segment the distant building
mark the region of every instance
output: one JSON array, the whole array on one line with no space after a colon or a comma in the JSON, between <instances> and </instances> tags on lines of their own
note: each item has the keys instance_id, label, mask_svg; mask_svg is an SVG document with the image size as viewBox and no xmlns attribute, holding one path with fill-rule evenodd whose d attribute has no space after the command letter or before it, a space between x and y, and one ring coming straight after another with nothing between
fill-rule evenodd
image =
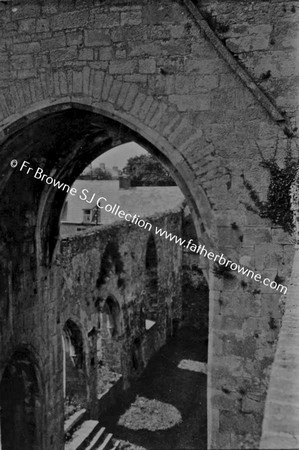
<instances>
[{"instance_id":1,"label":"distant building","mask_svg":"<svg viewBox=\"0 0 299 450\"><path fill-rule=\"evenodd\" d=\"M77 190L76 196L68 195L63 210L61 218L61 235L67 235L79 232L93 226L110 224L116 221L123 220L116 215L112 214L104 209L106 204L115 205L119 205L120 209L132 215L136 214L140 217L144 217L158 213L164 212L182 206L184 198L183 194L177 186L167 186L131 187L129 178L125 176L121 176L118 180L77 180L73 185Z\"/></svg>"},{"instance_id":2,"label":"distant building","mask_svg":"<svg viewBox=\"0 0 299 450\"><path fill-rule=\"evenodd\" d=\"M80 176L79 175L79 179L88 180L99 180L103 178L103 172L105 172L111 175L111 179L116 180L118 180L120 175L121 175L121 170L117 167L119 166L113 166L112 168L108 167L106 167L105 163L100 163L98 167L92 167L92 165L90 165L86 168L84 170Z\"/></svg>"}]
</instances>

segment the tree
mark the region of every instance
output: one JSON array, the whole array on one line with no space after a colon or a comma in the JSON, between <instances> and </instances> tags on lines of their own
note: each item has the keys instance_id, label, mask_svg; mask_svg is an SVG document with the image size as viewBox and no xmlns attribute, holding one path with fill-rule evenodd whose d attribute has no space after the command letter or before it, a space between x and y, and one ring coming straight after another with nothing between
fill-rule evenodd
<instances>
[{"instance_id":1,"label":"tree","mask_svg":"<svg viewBox=\"0 0 299 450\"><path fill-rule=\"evenodd\" d=\"M127 164L124 168L123 171L124 174L130 177L131 181L131 186L174 186L176 185L169 173L153 156L149 155L142 155L140 156L136 156L128 159Z\"/></svg>"}]
</instances>

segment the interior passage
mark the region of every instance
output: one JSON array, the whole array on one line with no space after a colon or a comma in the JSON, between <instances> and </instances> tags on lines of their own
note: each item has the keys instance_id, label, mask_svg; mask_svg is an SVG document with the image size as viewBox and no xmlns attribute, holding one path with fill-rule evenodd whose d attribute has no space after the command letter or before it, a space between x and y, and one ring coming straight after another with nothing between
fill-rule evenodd
<instances>
[{"instance_id":1,"label":"interior passage","mask_svg":"<svg viewBox=\"0 0 299 450\"><path fill-rule=\"evenodd\" d=\"M117 406L110 410L101 419L102 425L108 427L117 439L128 441L135 446L147 449L165 450L206 449L207 443L206 390L206 338L197 329L186 327L178 331L177 335L169 340L167 344L154 356L141 376L120 400ZM197 369L202 366L202 370Z\"/></svg>"}]
</instances>

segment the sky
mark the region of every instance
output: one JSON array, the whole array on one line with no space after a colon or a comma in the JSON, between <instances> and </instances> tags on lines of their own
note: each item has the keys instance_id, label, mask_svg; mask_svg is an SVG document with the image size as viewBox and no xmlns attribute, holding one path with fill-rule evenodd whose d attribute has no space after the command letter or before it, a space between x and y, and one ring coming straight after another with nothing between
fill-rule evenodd
<instances>
[{"instance_id":1,"label":"sky","mask_svg":"<svg viewBox=\"0 0 299 450\"><path fill-rule=\"evenodd\" d=\"M98 167L100 163L105 163L106 167L112 168L114 166L118 166L119 169L123 169L126 165L127 161L130 157L137 156L144 154L148 154L149 153L140 146L134 142L130 142L132 143L123 144L108 151L99 157L95 159L92 163L92 167L94 168Z\"/></svg>"}]
</instances>

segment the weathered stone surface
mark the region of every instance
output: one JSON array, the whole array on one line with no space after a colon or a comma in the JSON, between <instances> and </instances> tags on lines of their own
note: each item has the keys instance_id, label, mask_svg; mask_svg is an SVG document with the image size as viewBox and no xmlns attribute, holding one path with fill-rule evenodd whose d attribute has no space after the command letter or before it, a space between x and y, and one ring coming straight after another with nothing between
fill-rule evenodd
<instances>
[{"instance_id":1,"label":"weathered stone surface","mask_svg":"<svg viewBox=\"0 0 299 450\"><path fill-rule=\"evenodd\" d=\"M54 204L50 200L43 204L42 195L32 190L32 183L13 182L9 162L13 156L20 161L34 154L41 167L61 173L74 162L72 152L78 142L75 138L68 157L42 153L46 145L42 138L49 126L19 136L13 147L8 142L17 133L25 133L26 125L50 111L80 107L112 117L148 143L175 175L192 209L198 234L204 229L212 250L243 264L270 280L290 274L293 252L289 237L279 228L250 210L253 203L241 175L247 179L264 202L267 198L269 174L260 164L262 157L271 158L275 151L275 141L279 142L277 157L284 163L286 135L268 115L257 99L213 47L182 3L164 0L157 6L157 2L91 2L53 1L46 3L33 0L1 14L0 74L1 164L1 199L9 198L9 204L0 214L5 223L2 234L18 232L8 239L16 245L1 250L1 273L5 273L1 287L1 366L11 355L19 343L28 342L42 358L41 370L47 382L43 399L47 409L44 413L47 431L42 450L61 450L62 389L60 309L61 291L73 293L78 302L85 298L78 282L68 274L68 284L62 285L58 270L51 271L44 262L36 268L35 263L44 257L39 249L44 243L49 249L57 233L44 239L45 228L60 212L58 205L45 220L42 212ZM278 306L279 293L260 283L239 274L232 279L216 276L211 262L210 267L204 269L209 275L211 316L209 362L211 380L208 393L210 446L238 448L246 434L260 432L262 413L250 400L244 407L250 416L247 429L240 405L218 398L223 383L241 390L244 376L257 396L261 388L255 385L255 377L263 380L263 396L267 389L267 372L273 359L280 321ZM226 1L204 2L200 6L203 13L212 9L219 25L216 31L233 53L237 53L242 65L252 78L294 121L298 120L297 76L298 8L290 3L265 1L252 4ZM87 270L80 257L73 262L85 285L92 275L93 252L87 250L92 266ZM13 219L9 220L10 205L24 205L24 210L15 210ZM84 309L80 320L88 324L90 311ZM295 333L295 326L289 324L291 331L287 334L286 343ZM37 152L32 151L37 142L42 142ZM48 138L49 143L55 134L54 130ZM88 292L90 303L94 293ZM138 314L131 322L137 324ZM39 205L39 217L34 205ZM22 124L15 121L22 117Z\"/></svg>"}]
</instances>

